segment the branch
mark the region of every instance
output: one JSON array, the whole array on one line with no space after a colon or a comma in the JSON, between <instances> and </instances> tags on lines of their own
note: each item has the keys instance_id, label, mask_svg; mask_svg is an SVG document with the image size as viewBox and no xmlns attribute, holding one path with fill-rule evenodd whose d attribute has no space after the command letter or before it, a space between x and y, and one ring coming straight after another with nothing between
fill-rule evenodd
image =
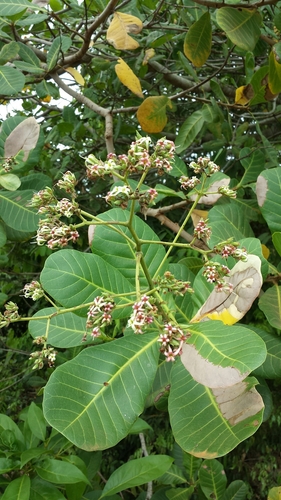
<instances>
[{"instance_id":1,"label":"branch","mask_svg":"<svg viewBox=\"0 0 281 500\"><path fill-rule=\"evenodd\" d=\"M179 229L179 224L176 223L172 221L167 217L161 213L161 209L156 209L148 208L145 212L145 216L151 216L156 218L160 221L162 225L164 225L170 229L176 234L178 233ZM197 239L195 242L192 246L194 249L198 248L202 250L210 250L208 246L202 241ZM194 237L188 233L184 230L182 230L180 236L189 243L194 240Z\"/></svg>"},{"instance_id":2,"label":"branch","mask_svg":"<svg viewBox=\"0 0 281 500\"><path fill-rule=\"evenodd\" d=\"M113 122L111 110L107 108L104 108L78 92L77 92L70 87L59 77L57 73L52 73L51 75L52 79L56 82L59 87L79 102L99 115L105 118L105 137L106 145L108 153L114 152L113 137Z\"/></svg>"},{"instance_id":3,"label":"branch","mask_svg":"<svg viewBox=\"0 0 281 500\"><path fill-rule=\"evenodd\" d=\"M207 7L219 8L226 7L239 8L254 9L267 5L272 5L277 4L278 0L260 0L259 2L253 3L245 3L245 2L238 4L232 5L234 4L226 4L223 0L222 2L218 2L210 0L194 0L195 3L206 6Z\"/></svg>"},{"instance_id":4,"label":"branch","mask_svg":"<svg viewBox=\"0 0 281 500\"><path fill-rule=\"evenodd\" d=\"M149 60L148 65L155 71L162 74L167 81L176 87L181 88L184 90L194 90L194 82L178 75L170 71L164 66L157 61ZM231 97L231 98L235 97L235 90L232 86L228 85L223 85L222 90L226 96ZM199 87L198 86L198 91L203 92L211 92L211 88L209 83L205 83Z\"/></svg>"},{"instance_id":5,"label":"branch","mask_svg":"<svg viewBox=\"0 0 281 500\"><path fill-rule=\"evenodd\" d=\"M83 39L83 43L80 49L74 54L70 56L63 58L58 62L58 66L66 65L71 66L81 61L81 60L88 50L91 41L91 37L94 32L109 16L112 12L116 6L119 0L110 0L108 4L104 10L100 15L96 17L94 21L89 27L86 31Z\"/></svg>"}]
</instances>

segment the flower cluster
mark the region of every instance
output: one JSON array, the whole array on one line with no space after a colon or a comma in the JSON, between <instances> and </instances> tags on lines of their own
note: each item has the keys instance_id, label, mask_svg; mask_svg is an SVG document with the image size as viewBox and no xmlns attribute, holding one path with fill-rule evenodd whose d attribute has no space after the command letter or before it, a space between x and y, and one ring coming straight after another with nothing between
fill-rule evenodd
<instances>
[{"instance_id":1,"label":"flower cluster","mask_svg":"<svg viewBox=\"0 0 281 500\"><path fill-rule=\"evenodd\" d=\"M214 252L215 252L225 258L231 256L239 260L246 261L247 259L247 252L245 248L236 248L240 245L239 244L238 242L233 242L228 240L228 241L221 243L217 245L213 248Z\"/></svg>"},{"instance_id":2,"label":"flower cluster","mask_svg":"<svg viewBox=\"0 0 281 500\"><path fill-rule=\"evenodd\" d=\"M47 360L48 366L53 368L56 357L57 352L51 347L45 347L40 351L36 351L30 354L30 355L29 359L34 361L33 367L32 368L33 370L38 369L42 369L44 365L44 360Z\"/></svg>"},{"instance_id":3,"label":"flower cluster","mask_svg":"<svg viewBox=\"0 0 281 500\"><path fill-rule=\"evenodd\" d=\"M233 289L233 285L224 278L230 273L230 269L226 266L215 262L209 261L205 266L203 274L209 283L214 283L216 291L220 292L221 291L226 291L231 292Z\"/></svg>"},{"instance_id":4,"label":"flower cluster","mask_svg":"<svg viewBox=\"0 0 281 500\"><path fill-rule=\"evenodd\" d=\"M181 188L185 190L190 189L192 189L196 187L196 185L200 184L200 179L196 178L198 177L193 176L190 178L186 176L181 176L179 179L180 185L181 183Z\"/></svg>"},{"instance_id":5,"label":"flower cluster","mask_svg":"<svg viewBox=\"0 0 281 500\"><path fill-rule=\"evenodd\" d=\"M130 188L131 187L123 185L125 186L116 186L112 189L113 190L108 192L105 198L106 202L113 206L118 206L124 209L127 207L130 197L132 193Z\"/></svg>"},{"instance_id":6,"label":"flower cluster","mask_svg":"<svg viewBox=\"0 0 281 500\"><path fill-rule=\"evenodd\" d=\"M57 182L57 187L60 189L64 189L67 193L71 194L72 198L76 197L75 187L77 183L76 177L75 176L72 172L68 171L63 174L63 178Z\"/></svg>"},{"instance_id":7,"label":"flower cluster","mask_svg":"<svg viewBox=\"0 0 281 500\"><path fill-rule=\"evenodd\" d=\"M45 214L45 219L39 220L39 227L37 232L36 241L38 245L42 245L46 244L50 249L61 248L67 245L69 241L76 242L79 236L73 225L68 225L60 220L63 217L69 218L75 215L79 216L80 212L78 204L75 200L76 195L75 190L76 180L75 175L68 171L63 175L63 179L58 181L57 186L71 194L71 199L65 198L57 199L52 188L48 187L34 194L29 206L37 208L39 214Z\"/></svg>"},{"instance_id":8,"label":"flower cluster","mask_svg":"<svg viewBox=\"0 0 281 500\"><path fill-rule=\"evenodd\" d=\"M218 188L218 192L223 195L232 198L236 198L237 194L236 191L232 190L226 186L222 186Z\"/></svg>"},{"instance_id":9,"label":"flower cluster","mask_svg":"<svg viewBox=\"0 0 281 500\"><path fill-rule=\"evenodd\" d=\"M145 327L154 322L154 318L157 314L158 310L156 306L153 304L151 299L147 295L143 295L140 301L135 303L133 306L133 312L128 322L128 327L131 327L136 334L143 334Z\"/></svg>"},{"instance_id":10,"label":"flower cluster","mask_svg":"<svg viewBox=\"0 0 281 500\"><path fill-rule=\"evenodd\" d=\"M67 245L69 241L76 242L79 237L79 233L70 225L66 225L61 221L55 218L47 218L49 219L40 220L36 238L36 243L40 246L47 244L48 248L53 249L58 248L62 248Z\"/></svg>"},{"instance_id":11,"label":"flower cluster","mask_svg":"<svg viewBox=\"0 0 281 500\"><path fill-rule=\"evenodd\" d=\"M202 239L204 238L209 239L211 235L211 230L208 226L206 221L204 219L200 219L200 220L194 229L194 237L199 238L197 239Z\"/></svg>"},{"instance_id":12,"label":"flower cluster","mask_svg":"<svg viewBox=\"0 0 281 500\"><path fill-rule=\"evenodd\" d=\"M196 174L200 174L204 172L209 176L219 171L220 169L221 168L207 157L199 157L196 162L194 161L189 164L189 166Z\"/></svg>"},{"instance_id":13,"label":"flower cluster","mask_svg":"<svg viewBox=\"0 0 281 500\"><path fill-rule=\"evenodd\" d=\"M195 291L190 287L190 282L185 282L181 280L177 280L171 272L168 271L164 273L164 277L158 277L155 283L163 292L164 294L170 292L174 294L174 295L178 295L183 296L186 292L192 293Z\"/></svg>"},{"instance_id":14,"label":"flower cluster","mask_svg":"<svg viewBox=\"0 0 281 500\"><path fill-rule=\"evenodd\" d=\"M123 154L118 156L111 152L107 157L107 160L104 162L98 159L93 155L89 155L86 161L86 167L87 177L92 180L94 180L99 177L103 178L104 176L117 174L122 175L145 171L153 168L157 168L159 176L165 172L169 172L172 168L171 161L173 160L175 151L175 146L173 142L163 138L157 141L154 151L151 155L149 152L152 142L150 137L140 137L131 144L127 155Z\"/></svg>"},{"instance_id":15,"label":"flower cluster","mask_svg":"<svg viewBox=\"0 0 281 500\"><path fill-rule=\"evenodd\" d=\"M5 309L4 314L0 313L0 328L2 328L8 326L12 322L17 321L20 317L18 311L18 306L14 303L10 301L5 304Z\"/></svg>"},{"instance_id":16,"label":"flower cluster","mask_svg":"<svg viewBox=\"0 0 281 500\"><path fill-rule=\"evenodd\" d=\"M37 300L44 296L44 292L41 285L38 281L32 281L31 283L27 283L24 287L23 289L24 297L27 298L33 298L31 299L35 301Z\"/></svg>"},{"instance_id":17,"label":"flower cluster","mask_svg":"<svg viewBox=\"0 0 281 500\"><path fill-rule=\"evenodd\" d=\"M160 351L166 356L166 361L175 361L176 356L181 355L182 351L182 346L185 341L188 338L189 334L184 334L182 330L178 326L174 326L170 323L167 323L164 328L164 332L159 335L158 341L161 343Z\"/></svg>"},{"instance_id":18,"label":"flower cluster","mask_svg":"<svg viewBox=\"0 0 281 500\"><path fill-rule=\"evenodd\" d=\"M116 304L110 299L101 296L97 296L94 300L92 304L89 309L87 316L86 328L92 330L90 335L94 338L100 336L101 332L100 328L110 324L112 321L112 311Z\"/></svg>"}]
</instances>

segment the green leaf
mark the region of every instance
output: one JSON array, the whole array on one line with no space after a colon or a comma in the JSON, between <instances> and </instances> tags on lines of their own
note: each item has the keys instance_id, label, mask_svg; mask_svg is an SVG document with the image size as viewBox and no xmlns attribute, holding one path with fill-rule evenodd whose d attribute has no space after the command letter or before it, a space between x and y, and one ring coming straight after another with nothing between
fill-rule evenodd
<instances>
[{"instance_id":1,"label":"green leaf","mask_svg":"<svg viewBox=\"0 0 281 500\"><path fill-rule=\"evenodd\" d=\"M265 158L262 152L257 149L253 151L249 148L243 148L240 152L239 156L241 164L245 170L244 174L240 180L238 186L242 186L251 182L255 182L258 176L264 168L265 164Z\"/></svg>"},{"instance_id":2,"label":"green leaf","mask_svg":"<svg viewBox=\"0 0 281 500\"><path fill-rule=\"evenodd\" d=\"M252 327L251 327L263 340L266 346L267 351L267 355L265 360L262 365L255 369L254 374L265 379L277 379L281 378L281 341L280 337L265 331L260 328Z\"/></svg>"},{"instance_id":3,"label":"green leaf","mask_svg":"<svg viewBox=\"0 0 281 500\"><path fill-rule=\"evenodd\" d=\"M43 461L43 463L35 467L37 474L43 479L52 483L57 484L71 484L79 482L90 484L86 476L82 472L79 468L72 464L64 461L48 458Z\"/></svg>"},{"instance_id":4,"label":"green leaf","mask_svg":"<svg viewBox=\"0 0 281 500\"><path fill-rule=\"evenodd\" d=\"M9 96L15 94L16 94L22 90L25 84L25 77L21 72L16 69L12 68L8 66L0 66L0 82L1 94ZM1 3L0 8L1 10Z\"/></svg>"},{"instance_id":5,"label":"green leaf","mask_svg":"<svg viewBox=\"0 0 281 500\"><path fill-rule=\"evenodd\" d=\"M28 408L27 416L27 420L26 420L30 429L35 436L42 441L44 441L46 436L46 422L44 418L42 410L33 402L32 401L30 405Z\"/></svg>"},{"instance_id":6,"label":"green leaf","mask_svg":"<svg viewBox=\"0 0 281 500\"><path fill-rule=\"evenodd\" d=\"M279 43L273 46L272 52L270 53L269 60L269 65L268 82L270 90L273 94L276 94L280 93L281 89L281 68L280 59L275 50L276 45L279 46L280 42Z\"/></svg>"},{"instance_id":7,"label":"green leaf","mask_svg":"<svg viewBox=\"0 0 281 500\"><path fill-rule=\"evenodd\" d=\"M21 182L18 176L13 174L3 174L5 175L0 175L0 185L4 187L3 188L10 191L14 191L18 189L20 187L21 183Z\"/></svg>"},{"instance_id":8,"label":"green leaf","mask_svg":"<svg viewBox=\"0 0 281 500\"><path fill-rule=\"evenodd\" d=\"M217 499L221 498L226 488L227 479L221 463L214 459L212 460L204 460L199 470L199 475L200 487L207 498L208 499Z\"/></svg>"},{"instance_id":9,"label":"green leaf","mask_svg":"<svg viewBox=\"0 0 281 500\"><path fill-rule=\"evenodd\" d=\"M141 336L131 335L118 339L106 344L90 347L83 351L74 359L58 367L49 379L44 391L43 409L45 417L51 426L55 428L77 446L88 451L108 448L113 446L127 435L133 423L143 410L145 399L149 392L156 373L159 351L156 334L145 334Z\"/></svg>"},{"instance_id":10,"label":"green leaf","mask_svg":"<svg viewBox=\"0 0 281 500\"><path fill-rule=\"evenodd\" d=\"M21 455L21 468L23 468L25 464L33 460L34 459L38 459L38 457L45 453L46 453L46 449L43 447L39 448L33 448L25 450Z\"/></svg>"},{"instance_id":11,"label":"green leaf","mask_svg":"<svg viewBox=\"0 0 281 500\"><path fill-rule=\"evenodd\" d=\"M187 483L187 479L185 475L180 467L174 464L172 464L168 471L162 476L157 480L161 484L166 484L173 485L175 486L180 484Z\"/></svg>"},{"instance_id":12,"label":"green leaf","mask_svg":"<svg viewBox=\"0 0 281 500\"><path fill-rule=\"evenodd\" d=\"M11 62L17 55L19 51L19 44L16 42L9 42L1 48L0 55L0 65L3 65L7 63L7 62Z\"/></svg>"},{"instance_id":13,"label":"green leaf","mask_svg":"<svg viewBox=\"0 0 281 500\"><path fill-rule=\"evenodd\" d=\"M50 483L43 480L37 476L31 480L30 500L65 500L66 498L54 485Z\"/></svg>"},{"instance_id":14,"label":"green leaf","mask_svg":"<svg viewBox=\"0 0 281 500\"><path fill-rule=\"evenodd\" d=\"M49 71L53 69L57 63L58 59L71 47L72 43L72 41L70 37L64 36L60 36L56 38L55 38L48 52L47 57L47 66Z\"/></svg>"},{"instance_id":15,"label":"green leaf","mask_svg":"<svg viewBox=\"0 0 281 500\"><path fill-rule=\"evenodd\" d=\"M270 325L277 329L281 329L281 286L274 285L272 288L267 289L261 297L259 301L259 307L264 313Z\"/></svg>"},{"instance_id":16,"label":"green leaf","mask_svg":"<svg viewBox=\"0 0 281 500\"><path fill-rule=\"evenodd\" d=\"M170 175L177 178L183 175L187 175L187 166L185 163L179 156L175 155L173 160L172 163L172 167L173 167L169 174Z\"/></svg>"},{"instance_id":17,"label":"green leaf","mask_svg":"<svg viewBox=\"0 0 281 500\"><path fill-rule=\"evenodd\" d=\"M30 496L30 480L29 476L25 475L13 480L7 487L4 493L1 497L1 500L29 500Z\"/></svg>"},{"instance_id":18,"label":"green leaf","mask_svg":"<svg viewBox=\"0 0 281 500\"><path fill-rule=\"evenodd\" d=\"M15 67L21 71L36 74L41 74L45 72L43 68L39 68L39 67L33 65L26 62L20 61L14 61L14 63Z\"/></svg>"},{"instance_id":19,"label":"green leaf","mask_svg":"<svg viewBox=\"0 0 281 500\"><path fill-rule=\"evenodd\" d=\"M82 318L70 312L66 312L58 315L54 313L58 311L54 308L46 308L37 312L33 317L34 318L48 315L48 319L43 319L33 320L29 322L29 331L34 339L39 336L45 336L48 331L48 344L60 348L68 348L77 346L81 346L82 340L84 345L90 342L93 343L93 339L88 332L87 340L83 340L86 333L86 318Z\"/></svg>"},{"instance_id":20,"label":"green leaf","mask_svg":"<svg viewBox=\"0 0 281 500\"><path fill-rule=\"evenodd\" d=\"M150 456L132 460L123 465L113 472L107 482L100 498L104 498L105 497L121 491L127 489L147 483L156 479L167 471L170 467L173 461L173 458L165 455L158 455L154 456Z\"/></svg>"},{"instance_id":21,"label":"green leaf","mask_svg":"<svg viewBox=\"0 0 281 500\"><path fill-rule=\"evenodd\" d=\"M129 241L126 237L133 238L128 228L114 224L112 227L105 225L98 225L95 227L94 238L92 244L92 249L93 253L100 256L104 260L119 270L128 281L134 286L136 278L136 251L134 242ZM142 244L141 250L144 260L151 276L155 276L154 275L164 258L166 253L164 247L158 244ZM155 242L160 241L157 235L146 223L136 216L134 216L133 225L139 239L148 240ZM108 211L100 215L99 219L110 222L112 221L128 222L130 215L128 211L117 208ZM141 287L147 287L147 281L144 272L140 269L139 279ZM165 272L166 269L164 265L160 274ZM113 228L117 228L122 234L116 232Z\"/></svg>"},{"instance_id":22,"label":"green leaf","mask_svg":"<svg viewBox=\"0 0 281 500\"><path fill-rule=\"evenodd\" d=\"M209 56L211 51L212 37L212 30L210 14L209 12L205 12L200 18L199 20L194 23L188 31L185 38L184 43L184 53L189 60L197 67L201 67L205 63Z\"/></svg>"},{"instance_id":23,"label":"green leaf","mask_svg":"<svg viewBox=\"0 0 281 500\"><path fill-rule=\"evenodd\" d=\"M5 232L5 227L1 220L0 221L0 248L4 246L7 240L6 231Z\"/></svg>"},{"instance_id":24,"label":"green leaf","mask_svg":"<svg viewBox=\"0 0 281 500\"><path fill-rule=\"evenodd\" d=\"M256 188L256 192L258 201L262 214L266 221L272 233L281 231L281 214L279 209L281 202L281 171L280 167L272 169L263 171L259 176L257 180Z\"/></svg>"},{"instance_id":25,"label":"green leaf","mask_svg":"<svg viewBox=\"0 0 281 500\"><path fill-rule=\"evenodd\" d=\"M187 452L199 457L211 459L219 456L223 456L234 448L242 441L254 433L262 422L263 409L258 411L253 407L254 414L244 419L239 419L235 422L230 422L223 415L212 390L196 382L184 367L180 361L173 365L171 384L171 390L169 400L169 409L171 425L173 430L174 436L179 445ZM257 394L253 386L257 381L252 378L243 380L244 390L243 395L249 403L249 398L251 394Z\"/></svg>"},{"instance_id":26,"label":"green leaf","mask_svg":"<svg viewBox=\"0 0 281 500\"><path fill-rule=\"evenodd\" d=\"M22 26L22 27L26 26L30 26L34 24L38 24L43 22L44 21L49 17L48 14L39 14L38 13L29 15L28 16L15 21L15 24L18 26Z\"/></svg>"},{"instance_id":27,"label":"green leaf","mask_svg":"<svg viewBox=\"0 0 281 500\"><path fill-rule=\"evenodd\" d=\"M137 419L134 423L130 429L130 434L139 434L140 432L144 432L148 430L149 430L153 431L152 427L144 420L140 418L137 418Z\"/></svg>"},{"instance_id":28,"label":"green leaf","mask_svg":"<svg viewBox=\"0 0 281 500\"><path fill-rule=\"evenodd\" d=\"M239 480L235 480L229 485L224 494L222 498L222 500L246 500L248 491L248 487L247 486L243 481Z\"/></svg>"},{"instance_id":29,"label":"green leaf","mask_svg":"<svg viewBox=\"0 0 281 500\"><path fill-rule=\"evenodd\" d=\"M25 191L10 192L4 191L0 191L0 206L1 216L5 223L12 228L16 230L20 230L24 232L32 232L37 230L39 218L34 209L28 207L28 203L31 199L34 192L31 190L27 190Z\"/></svg>"},{"instance_id":30,"label":"green leaf","mask_svg":"<svg viewBox=\"0 0 281 500\"><path fill-rule=\"evenodd\" d=\"M272 241L275 248L279 255L281 256L281 232L274 232L272 236Z\"/></svg>"},{"instance_id":31,"label":"green leaf","mask_svg":"<svg viewBox=\"0 0 281 500\"><path fill-rule=\"evenodd\" d=\"M256 9L248 9L240 8L238 9L230 7L223 7L217 10L216 17L219 26L225 31L228 38L230 38L231 42L243 49L247 51L253 51L260 36L260 27L262 19L259 13Z\"/></svg>"},{"instance_id":32,"label":"green leaf","mask_svg":"<svg viewBox=\"0 0 281 500\"><path fill-rule=\"evenodd\" d=\"M19 428L13 420L9 417L3 414L0 414L0 428L4 429L4 431L12 431L13 434L17 442L17 448L21 450L25 445L25 441L22 433Z\"/></svg>"},{"instance_id":33,"label":"green leaf","mask_svg":"<svg viewBox=\"0 0 281 500\"><path fill-rule=\"evenodd\" d=\"M1 16L11 16L20 12L30 7L35 7L38 11L38 6L31 6L29 1L27 0L0 0L0 8Z\"/></svg>"},{"instance_id":34,"label":"green leaf","mask_svg":"<svg viewBox=\"0 0 281 500\"><path fill-rule=\"evenodd\" d=\"M146 407L152 406L156 406L157 408L161 410L163 404L165 411L167 404L167 397L169 393L170 383L170 375L172 367L172 363L167 363L163 356L160 361L152 386L145 403Z\"/></svg>"},{"instance_id":35,"label":"green leaf","mask_svg":"<svg viewBox=\"0 0 281 500\"><path fill-rule=\"evenodd\" d=\"M36 55L32 49L26 45L22 43L19 43L19 55L23 61L29 63L29 64L34 66L40 68L40 60Z\"/></svg>"},{"instance_id":36,"label":"green leaf","mask_svg":"<svg viewBox=\"0 0 281 500\"><path fill-rule=\"evenodd\" d=\"M209 212L209 217L208 215L209 222L212 232L210 240L210 245L213 246L229 238L233 238L235 242L246 237L253 237L254 235L248 219L235 203L230 202L222 205L218 205L212 208Z\"/></svg>"},{"instance_id":37,"label":"green leaf","mask_svg":"<svg viewBox=\"0 0 281 500\"><path fill-rule=\"evenodd\" d=\"M71 307L78 306L82 304L92 302L95 297L104 293L121 293L123 294L132 292L133 286L124 277L117 268L112 266L100 257L96 255L83 253L75 250L69 250L65 249L57 252L48 257L41 274L41 282L44 289L56 300L65 307ZM124 317L121 310L119 317ZM130 300L124 298L122 303ZM116 300L119 304L121 299ZM123 313L126 317L127 312Z\"/></svg>"},{"instance_id":38,"label":"green leaf","mask_svg":"<svg viewBox=\"0 0 281 500\"><path fill-rule=\"evenodd\" d=\"M180 128L178 135L175 142L176 148L178 154L188 148L198 135L202 129L205 122L205 120L201 112L202 111L196 111L191 115L190 115Z\"/></svg>"}]
</instances>

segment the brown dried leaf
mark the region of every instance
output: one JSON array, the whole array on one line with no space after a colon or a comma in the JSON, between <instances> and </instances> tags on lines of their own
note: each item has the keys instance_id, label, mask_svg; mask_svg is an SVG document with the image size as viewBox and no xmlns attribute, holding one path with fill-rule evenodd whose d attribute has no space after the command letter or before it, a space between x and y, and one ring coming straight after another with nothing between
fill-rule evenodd
<instances>
[{"instance_id":1,"label":"brown dried leaf","mask_svg":"<svg viewBox=\"0 0 281 500\"><path fill-rule=\"evenodd\" d=\"M33 117L30 117L20 123L10 134L6 139L4 147L4 158L12 157L16 156L19 151L24 151L24 155L23 160L26 161L28 157L30 151L35 148L39 137L40 126Z\"/></svg>"},{"instance_id":2,"label":"brown dried leaf","mask_svg":"<svg viewBox=\"0 0 281 500\"><path fill-rule=\"evenodd\" d=\"M224 418L228 420L231 425L235 425L248 418L257 414L264 406L262 398L253 386L249 388L249 384L246 380L235 385L227 388L212 389L214 396Z\"/></svg>"},{"instance_id":3,"label":"brown dried leaf","mask_svg":"<svg viewBox=\"0 0 281 500\"><path fill-rule=\"evenodd\" d=\"M215 365L201 356L194 345L187 344L183 344L182 349L181 361L193 378L195 380L201 384L213 389L218 388L223 388L237 384L245 379L249 372L243 374L237 369L233 367L223 367L219 365Z\"/></svg>"}]
</instances>

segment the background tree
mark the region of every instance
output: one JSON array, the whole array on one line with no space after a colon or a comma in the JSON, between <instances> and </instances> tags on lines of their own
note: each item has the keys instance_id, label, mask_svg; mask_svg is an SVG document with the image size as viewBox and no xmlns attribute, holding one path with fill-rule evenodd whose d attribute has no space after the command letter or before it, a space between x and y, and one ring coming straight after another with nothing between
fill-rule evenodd
<instances>
[{"instance_id":1,"label":"background tree","mask_svg":"<svg viewBox=\"0 0 281 500\"><path fill-rule=\"evenodd\" d=\"M211 289L197 273L203 262L200 256L231 238L250 253L261 257L264 293L242 321L259 335L255 345L261 359L247 360L249 371L259 378L259 389L266 403L265 418L269 418L272 408L270 391L265 381L270 379L274 397L280 376L280 305L279 268L281 215L278 208L281 201L279 155L281 69L280 50L281 12L277 1L243 2L216 2L205 0L168 2L164 1L61 1L0 0L0 90L3 110L8 114L2 125L0 136L0 153L3 159L0 181L1 302L6 305L18 295L20 309L27 309L27 315L42 314L43 300L31 304L20 292L26 282L36 279L45 264L41 277L52 300L66 307L79 307L58 295L46 273L59 272L59 254L44 246L29 246L38 226L39 217L30 202L34 192L53 187L66 171L74 174L78 182L74 199L84 213L101 217L108 225L113 212L106 215L111 198L107 194L113 180L118 188L118 170L114 170L114 180L91 174L91 165L103 166L108 154L125 155L138 132L142 136L149 134L155 142L163 137L176 142L176 154L172 172L150 169L143 184L157 191L156 208L141 202L139 232L149 225L164 242L175 242L168 261L176 275L178 262L186 267L185 278L196 284L192 308L183 302L179 306L188 322L209 297ZM31 405L23 413L25 435L3 417L1 423L2 429L13 431L19 445L12 464L6 454L7 442L3 444L3 473L14 471L4 480L5 498L14 498L24 485L32 500L37 499L43 483L49 498L100 498L100 485L88 486L89 470L99 469L100 455L71 452L72 464L84 474L62 466L66 457L52 440L47 440L49 449L59 453L59 460L47 459L38 466L29 491L29 466L33 471L39 452L31 452L46 443L46 424L40 408ZM196 444L182 438L182 430L177 427L178 419L171 409L174 434L184 452L175 445L173 451L177 469L170 470L170 475L160 481L159 498L172 498L180 493L186 498L230 498L233 493L245 499L245 485L239 480L228 488L221 480L221 464L211 457L223 455L254 431L237 433L233 442L227 435L227 446L215 443L215 427L212 434L215 450L196 451ZM18 313L8 305L0 323L9 326L8 335L2 338L4 349L3 362L9 379L8 361L15 367L32 345L28 340L23 323L13 323ZM169 457L147 457L144 476L135 483L133 478L141 463L132 462L124 473L128 479L126 483L112 475L103 496L126 489L133 488L160 477L170 466ZM196 197L196 190L186 197L178 182L177 177L193 175L188 165L201 165L200 157L206 155L222 168L220 174L203 168L200 188L206 197L197 196L197 219L188 219L177 245L174 239ZM50 345L61 349L57 362L71 372L78 352L87 352L76 339L62 344L56 339ZM165 410L170 364L165 365L146 404L150 408L152 395L161 394L159 409ZM53 368L45 368L43 377L32 377L30 364L27 375L30 399L34 397L33 388L43 386ZM212 233L210 240L193 238L198 219L207 217ZM206 322L193 326L194 332L226 332L221 322ZM92 252L104 258L103 234L96 230ZM88 449L108 448L127 435L128 429L98 446L90 444ZM74 444L87 449L78 435L67 435L64 442L66 448ZM82 256L89 243L85 226L77 242ZM61 431L59 424L51 413L51 404L46 402L45 414L53 427ZM47 324L31 321L30 332L34 338ZM45 391L51 401L57 389L54 376ZM130 171L130 186L133 191L139 183L139 173ZM22 408L18 401L16 406L12 399L6 403L12 416ZM247 330L239 325L228 333L246 338ZM33 429L35 421L41 422L26 450L27 436ZM80 316L74 315L76 322L73 329L81 332L85 326ZM124 316L120 316L111 335L125 327ZM271 486L278 485L278 478L273 476L270 484L262 484L264 496ZM22 466L25 474L19 475L18 454L20 450ZM64 480L66 475L73 478L76 490ZM51 480L53 472L60 465L61 469L55 481ZM127 224L120 212L114 212L120 223ZM185 369L174 376L174 385L179 375L185 380ZM261 339L266 343L268 357L262 359L264 345ZM144 431L147 426L139 421L137 430ZM152 492L140 492L140 498L150 497ZM88 177L85 176L85 158L88 158ZM179 394L174 392L169 401L175 401ZM23 375L19 367L16 382ZM262 415L260 411L256 426L261 423ZM51 349L45 355L52 361ZM124 280L124 292L130 293ZM119 257L116 250L112 263ZM152 232L146 240L153 240ZM72 366L64 362L73 360Z\"/></svg>"}]
</instances>

